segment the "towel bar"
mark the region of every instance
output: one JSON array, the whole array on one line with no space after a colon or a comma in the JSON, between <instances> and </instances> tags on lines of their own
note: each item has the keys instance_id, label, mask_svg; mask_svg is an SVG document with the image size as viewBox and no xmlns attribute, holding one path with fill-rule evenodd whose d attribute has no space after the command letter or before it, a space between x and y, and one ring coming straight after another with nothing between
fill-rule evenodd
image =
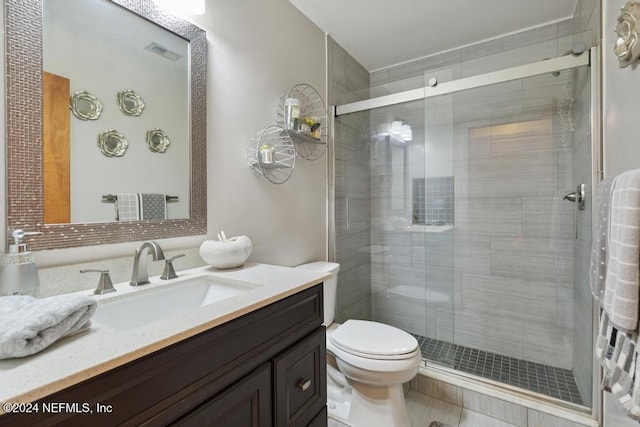
<instances>
[{"instance_id":1,"label":"towel bar","mask_svg":"<svg viewBox=\"0 0 640 427\"><path fill-rule=\"evenodd\" d=\"M108 202L112 203L117 201L117 195L112 194L102 195L102 201L104 202ZM175 196L167 195L166 197L166 201L169 202L174 202L179 201L179 196Z\"/></svg>"}]
</instances>

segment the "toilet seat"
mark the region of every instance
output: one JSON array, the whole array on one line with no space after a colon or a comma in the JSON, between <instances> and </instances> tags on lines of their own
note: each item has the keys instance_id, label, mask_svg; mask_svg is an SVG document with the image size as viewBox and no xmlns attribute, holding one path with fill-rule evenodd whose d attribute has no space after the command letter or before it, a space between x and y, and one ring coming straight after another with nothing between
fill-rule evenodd
<instances>
[{"instance_id":1,"label":"toilet seat","mask_svg":"<svg viewBox=\"0 0 640 427\"><path fill-rule=\"evenodd\" d=\"M333 347L353 356L376 360L402 360L414 358L419 346L417 340L409 334L392 326L376 322L350 319L334 331L328 338Z\"/></svg>"}]
</instances>

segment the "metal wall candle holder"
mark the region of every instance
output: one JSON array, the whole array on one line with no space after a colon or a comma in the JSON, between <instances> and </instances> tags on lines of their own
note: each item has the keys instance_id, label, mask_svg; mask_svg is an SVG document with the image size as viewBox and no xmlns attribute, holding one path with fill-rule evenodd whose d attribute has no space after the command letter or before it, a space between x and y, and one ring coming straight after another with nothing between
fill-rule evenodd
<instances>
[{"instance_id":1,"label":"metal wall candle holder","mask_svg":"<svg viewBox=\"0 0 640 427\"><path fill-rule=\"evenodd\" d=\"M322 98L316 89L310 85L301 83L294 86L289 91L282 94L278 100L275 113L275 119L277 124L287 129L287 131L295 146L297 157L309 160L317 160L323 155L327 147L327 116L326 107ZM299 115L300 129L289 129L285 121L286 99L297 99L299 103Z\"/></svg>"},{"instance_id":2,"label":"metal wall candle holder","mask_svg":"<svg viewBox=\"0 0 640 427\"><path fill-rule=\"evenodd\" d=\"M246 157L248 165L255 174L268 181L274 184L281 184L287 181L292 174L295 166L296 154L295 148L287 130L277 125L271 125L258 132L255 137L251 139L246 150Z\"/></svg>"}]
</instances>

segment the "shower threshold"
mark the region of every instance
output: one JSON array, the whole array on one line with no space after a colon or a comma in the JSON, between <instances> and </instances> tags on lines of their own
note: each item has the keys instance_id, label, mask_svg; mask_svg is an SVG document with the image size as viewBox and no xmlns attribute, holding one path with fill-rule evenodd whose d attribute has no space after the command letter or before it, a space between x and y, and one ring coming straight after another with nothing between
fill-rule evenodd
<instances>
[{"instance_id":1,"label":"shower threshold","mask_svg":"<svg viewBox=\"0 0 640 427\"><path fill-rule=\"evenodd\" d=\"M423 357L431 362L442 364L462 372L497 381L578 405L583 405L572 370L546 365L458 345L444 341L424 337L416 334L412 334L418 341Z\"/></svg>"}]
</instances>

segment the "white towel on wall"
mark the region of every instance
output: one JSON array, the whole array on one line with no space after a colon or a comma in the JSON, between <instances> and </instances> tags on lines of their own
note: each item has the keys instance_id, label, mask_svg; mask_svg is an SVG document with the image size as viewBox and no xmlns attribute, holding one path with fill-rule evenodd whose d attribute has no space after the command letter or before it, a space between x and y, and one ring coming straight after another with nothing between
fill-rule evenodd
<instances>
[{"instance_id":1,"label":"white towel on wall","mask_svg":"<svg viewBox=\"0 0 640 427\"><path fill-rule=\"evenodd\" d=\"M608 314L611 322L617 329L631 333L638 329L638 313L640 297L640 169L625 172L617 177L612 191L609 223L609 239L604 298L604 309Z\"/></svg>"},{"instance_id":2,"label":"white towel on wall","mask_svg":"<svg viewBox=\"0 0 640 427\"><path fill-rule=\"evenodd\" d=\"M98 306L95 298L83 295L59 295L47 298L39 299L29 296L16 295L0 297L0 359L29 356L46 348L61 338L79 333L89 329L91 324L90 319Z\"/></svg>"}]
</instances>

